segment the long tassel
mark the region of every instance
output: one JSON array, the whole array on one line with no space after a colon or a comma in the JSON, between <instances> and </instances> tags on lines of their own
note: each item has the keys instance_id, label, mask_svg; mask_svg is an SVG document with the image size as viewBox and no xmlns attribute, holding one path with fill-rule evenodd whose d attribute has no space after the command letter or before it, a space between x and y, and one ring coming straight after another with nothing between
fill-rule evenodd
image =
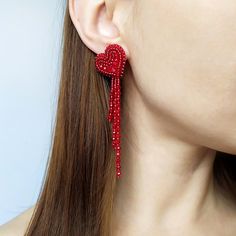
<instances>
[{"instance_id":1,"label":"long tassel","mask_svg":"<svg viewBox=\"0 0 236 236\"><path fill-rule=\"evenodd\" d=\"M116 175L118 179L121 175L121 166L120 159L121 153L120 140L121 136L120 131L120 120L121 116L120 115L121 111L120 106L120 92L121 94L120 85L120 78L116 77L112 77L111 80L111 89L110 93L109 110L108 118L109 122L113 122L112 125L112 146L115 151L116 155Z\"/></svg>"}]
</instances>

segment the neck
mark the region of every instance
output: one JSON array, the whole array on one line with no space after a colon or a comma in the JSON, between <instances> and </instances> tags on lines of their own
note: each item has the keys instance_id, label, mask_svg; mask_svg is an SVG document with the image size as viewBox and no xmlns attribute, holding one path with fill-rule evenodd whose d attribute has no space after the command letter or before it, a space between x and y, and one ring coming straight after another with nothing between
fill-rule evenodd
<instances>
[{"instance_id":1,"label":"neck","mask_svg":"<svg viewBox=\"0 0 236 236\"><path fill-rule=\"evenodd\" d=\"M151 109L149 110L143 100L127 86L129 90L129 98L132 104L126 100L122 110L121 145L121 177L117 182L114 204L114 213L113 217L117 230L122 229L136 229L166 227L171 223L171 227L176 226L193 224L206 216L216 209L216 197L213 178L213 165L216 151L208 148L190 143L174 134L170 132L170 124L167 124L167 119L157 118Z\"/></svg>"}]
</instances>

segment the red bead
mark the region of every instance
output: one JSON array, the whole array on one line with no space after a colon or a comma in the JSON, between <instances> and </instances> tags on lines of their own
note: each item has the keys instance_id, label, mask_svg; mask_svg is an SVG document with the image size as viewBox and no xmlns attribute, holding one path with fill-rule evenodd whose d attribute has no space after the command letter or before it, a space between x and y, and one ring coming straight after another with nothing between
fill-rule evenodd
<instances>
[{"instance_id":1,"label":"red bead","mask_svg":"<svg viewBox=\"0 0 236 236\"><path fill-rule=\"evenodd\" d=\"M117 173L117 178L119 179L121 176L121 172L119 170Z\"/></svg>"},{"instance_id":2,"label":"red bead","mask_svg":"<svg viewBox=\"0 0 236 236\"><path fill-rule=\"evenodd\" d=\"M117 163L115 164L117 168L121 169L121 166L119 162L115 162Z\"/></svg>"}]
</instances>

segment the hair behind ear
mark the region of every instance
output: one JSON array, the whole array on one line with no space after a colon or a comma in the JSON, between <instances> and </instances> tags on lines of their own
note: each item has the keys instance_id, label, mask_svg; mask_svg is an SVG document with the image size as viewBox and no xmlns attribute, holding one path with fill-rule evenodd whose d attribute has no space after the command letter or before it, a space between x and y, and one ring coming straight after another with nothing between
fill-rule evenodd
<instances>
[{"instance_id":1,"label":"hair behind ear","mask_svg":"<svg viewBox=\"0 0 236 236\"><path fill-rule=\"evenodd\" d=\"M110 235L111 216L113 199L113 194L116 180L115 175L115 160L112 155L111 141L111 128L109 123L106 118L108 107L110 81L103 78L95 69L95 54L84 45L79 36L71 20L67 6L66 11L64 27L62 68L57 109L56 121L53 132L53 139L50 156L44 178L43 183L34 213L29 226L25 235L29 236L33 235L68 236L75 236Z\"/></svg>"}]
</instances>

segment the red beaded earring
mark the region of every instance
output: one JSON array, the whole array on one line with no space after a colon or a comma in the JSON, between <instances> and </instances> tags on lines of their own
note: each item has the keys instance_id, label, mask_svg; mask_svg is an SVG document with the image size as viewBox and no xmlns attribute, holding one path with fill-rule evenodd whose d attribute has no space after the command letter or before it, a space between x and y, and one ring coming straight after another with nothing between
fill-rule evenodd
<instances>
[{"instance_id":1,"label":"red beaded earring","mask_svg":"<svg viewBox=\"0 0 236 236\"><path fill-rule=\"evenodd\" d=\"M109 113L107 118L111 123L113 120L112 127L112 146L116 153L116 175L118 179L121 175L121 170L120 159L121 155L120 138L121 137L120 132L120 79L124 73L124 69L127 58L124 49L120 45L116 44L110 44L105 48L105 53L101 53L97 54L95 62L96 68L99 72L106 76L111 77L111 85L109 107Z\"/></svg>"}]
</instances>

